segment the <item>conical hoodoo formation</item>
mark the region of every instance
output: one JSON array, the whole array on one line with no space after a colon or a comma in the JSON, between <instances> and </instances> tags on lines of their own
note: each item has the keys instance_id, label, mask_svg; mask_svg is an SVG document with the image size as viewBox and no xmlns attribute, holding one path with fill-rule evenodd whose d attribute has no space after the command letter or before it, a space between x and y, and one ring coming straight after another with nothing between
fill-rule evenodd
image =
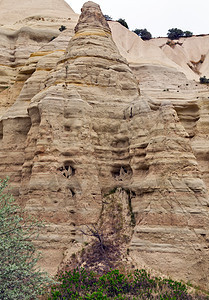
<instances>
[{"instance_id":1,"label":"conical hoodoo formation","mask_svg":"<svg viewBox=\"0 0 209 300\"><path fill-rule=\"evenodd\" d=\"M16 101L0 122L0 133L1 157L0 174L5 176L5 170L14 175L11 179L17 195L28 211L46 220L48 224L44 233L39 236L39 243L44 255L43 266L53 273L68 255L74 252L83 239L80 229L83 225L99 223L105 196L114 193L118 188L128 193L126 214L132 217L132 222L123 224L130 227L128 240L129 256L136 265L159 271L174 278L192 282L208 288L208 241L207 237L209 226L207 192L199 171L197 162L191 148L187 132L181 124L175 111L169 101L154 103L140 95L139 84L129 67L127 61L121 56L112 39L111 31L98 5L93 2L86 2L83 7L75 32L64 54L57 58L56 62L47 68L48 62L47 56L38 62L29 82L25 83ZM123 193L118 193L117 197L124 205ZM12 159L16 164L11 164Z\"/></svg>"}]
</instances>

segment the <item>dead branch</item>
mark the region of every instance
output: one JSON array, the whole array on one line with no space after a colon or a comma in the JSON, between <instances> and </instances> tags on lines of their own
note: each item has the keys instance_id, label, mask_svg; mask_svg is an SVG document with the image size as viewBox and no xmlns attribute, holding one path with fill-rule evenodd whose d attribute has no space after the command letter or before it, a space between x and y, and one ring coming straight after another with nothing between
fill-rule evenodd
<instances>
[{"instance_id":1,"label":"dead branch","mask_svg":"<svg viewBox=\"0 0 209 300\"><path fill-rule=\"evenodd\" d=\"M82 230L80 230L82 234L87 235L85 236L90 236L95 238L99 241L100 247L103 253L105 249L104 241L104 237L102 232L99 232L99 228L98 230L94 224L92 224L91 227L89 225L85 225L87 229L86 231Z\"/></svg>"}]
</instances>

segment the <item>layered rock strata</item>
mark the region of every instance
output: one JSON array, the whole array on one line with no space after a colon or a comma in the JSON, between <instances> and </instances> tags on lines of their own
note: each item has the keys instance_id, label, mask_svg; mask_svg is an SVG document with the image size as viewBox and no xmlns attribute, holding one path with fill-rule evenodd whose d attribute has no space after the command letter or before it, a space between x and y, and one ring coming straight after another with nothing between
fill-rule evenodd
<instances>
[{"instance_id":1,"label":"layered rock strata","mask_svg":"<svg viewBox=\"0 0 209 300\"><path fill-rule=\"evenodd\" d=\"M46 231L41 234L38 243L44 254L43 266L53 273L68 254L74 252L83 240L79 228L86 224L97 223L100 218L104 196L119 187L129 192L130 198L126 209L132 217L133 234L129 238L130 257L139 266L143 266L158 270L178 279L188 280L208 288L208 249L209 209L207 188L203 179L202 168L195 155L200 150L195 144L194 134L204 126L207 122L205 114L207 103L203 100L201 118L197 116L199 112L199 104L187 101L187 110L182 111L180 100L170 97L169 91L162 92L161 97L156 97L156 90L142 83L142 92L140 93L138 80L133 73L126 60L120 54L112 38L110 29L102 14L98 5L88 1L84 6L73 36L69 43L65 52L58 51L48 52L48 46L32 55L23 73L25 77L22 89L15 101L2 115L0 126L0 139L1 154L0 175L10 174L14 191L29 212L47 221ZM192 109L195 126L191 128L185 115ZM156 66L146 72L148 78L155 76ZM144 69L133 66L134 72L139 78Z\"/></svg>"},{"instance_id":2,"label":"layered rock strata","mask_svg":"<svg viewBox=\"0 0 209 300\"><path fill-rule=\"evenodd\" d=\"M68 30L68 40L73 34L73 29L77 21L78 17L64 0L31 1L25 0L15 1L11 0L7 1L2 0L0 3L0 78L0 91L1 91L10 87L16 82L16 77L20 71L23 75L27 71L22 69L32 53L36 52L44 45L57 37L60 33L59 29L62 26ZM53 51L53 45L50 44L50 51ZM27 74L29 74L28 69Z\"/></svg>"}]
</instances>

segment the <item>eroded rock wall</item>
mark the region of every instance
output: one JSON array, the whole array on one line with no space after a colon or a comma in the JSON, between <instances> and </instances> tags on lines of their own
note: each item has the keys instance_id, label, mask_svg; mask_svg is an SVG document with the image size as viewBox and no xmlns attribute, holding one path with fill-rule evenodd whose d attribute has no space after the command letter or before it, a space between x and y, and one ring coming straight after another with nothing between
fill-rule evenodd
<instances>
[{"instance_id":1,"label":"eroded rock wall","mask_svg":"<svg viewBox=\"0 0 209 300\"><path fill-rule=\"evenodd\" d=\"M97 223L100 218L104 196L118 187L129 192L130 198L129 208L134 220L134 230L127 230L130 235L129 240L130 258L139 266L143 266L160 271L173 277L208 287L208 236L209 222L207 150L205 140L207 133L207 100L208 90L193 82L188 81L183 74L171 67L156 65L128 65L126 59L122 57L113 41L110 28L104 18L98 5L90 1L84 5L73 37L67 42L68 32L62 35L32 54L27 62L19 72L15 82L16 88L7 107L5 103L9 97L4 93L0 126L0 176L10 175L15 194L28 211L46 221L48 225L39 238L38 244L44 255L42 265L53 274L69 253L76 252L84 239L79 230L85 224Z\"/></svg>"}]
</instances>

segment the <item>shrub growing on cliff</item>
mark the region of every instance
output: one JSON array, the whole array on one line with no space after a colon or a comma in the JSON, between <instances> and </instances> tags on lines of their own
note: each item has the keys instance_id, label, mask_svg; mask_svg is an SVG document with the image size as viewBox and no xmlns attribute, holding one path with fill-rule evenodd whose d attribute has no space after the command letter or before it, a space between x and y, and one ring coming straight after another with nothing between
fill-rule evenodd
<instances>
[{"instance_id":1,"label":"shrub growing on cliff","mask_svg":"<svg viewBox=\"0 0 209 300\"><path fill-rule=\"evenodd\" d=\"M112 17L108 15L104 15L104 16L107 22L108 21L112 21Z\"/></svg>"},{"instance_id":2,"label":"shrub growing on cliff","mask_svg":"<svg viewBox=\"0 0 209 300\"><path fill-rule=\"evenodd\" d=\"M139 36L144 40L150 40L152 37L151 33L145 28L146 29L135 29L133 32L135 33Z\"/></svg>"},{"instance_id":3,"label":"shrub growing on cliff","mask_svg":"<svg viewBox=\"0 0 209 300\"><path fill-rule=\"evenodd\" d=\"M206 76L202 76L204 77L200 77L200 79L199 79L201 84L209 84L209 78L206 78Z\"/></svg>"},{"instance_id":4,"label":"shrub growing on cliff","mask_svg":"<svg viewBox=\"0 0 209 300\"><path fill-rule=\"evenodd\" d=\"M129 29L127 22L125 21L126 20L121 18L116 21L118 22L122 25L128 29Z\"/></svg>"},{"instance_id":5,"label":"shrub growing on cliff","mask_svg":"<svg viewBox=\"0 0 209 300\"><path fill-rule=\"evenodd\" d=\"M181 29L175 28L171 28L173 29L169 29L167 34L168 38L172 40L177 39L179 39L181 37L190 37L194 34L190 31L182 31Z\"/></svg>"},{"instance_id":6,"label":"shrub growing on cliff","mask_svg":"<svg viewBox=\"0 0 209 300\"><path fill-rule=\"evenodd\" d=\"M60 33L61 32L67 29L66 26L62 25L61 26L59 29Z\"/></svg>"},{"instance_id":7,"label":"shrub growing on cliff","mask_svg":"<svg viewBox=\"0 0 209 300\"><path fill-rule=\"evenodd\" d=\"M169 39L179 39L179 38L184 36L184 32L180 29L176 28L171 28L173 29L169 29L167 35Z\"/></svg>"},{"instance_id":8,"label":"shrub growing on cliff","mask_svg":"<svg viewBox=\"0 0 209 300\"><path fill-rule=\"evenodd\" d=\"M23 216L23 211L15 204L14 199L7 191L7 180L0 180L0 299L14 300L19 299L37 299L37 297L45 286L50 281L46 274L37 269L36 265L39 258L31 239L37 236L37 232L41 225L41 224L29 218L25 219Z\"/></svg>"},{"instance_id":9,"label":"shrub growing on cliff","mask_svg":"<svg viewBox=\"0 0 209 300\"><path fill-rule=\"evenodd\" d=\"M193 33L190 31L185 31L184 34L185 37L192 37Z\"/></svg>"}]
</instances>

